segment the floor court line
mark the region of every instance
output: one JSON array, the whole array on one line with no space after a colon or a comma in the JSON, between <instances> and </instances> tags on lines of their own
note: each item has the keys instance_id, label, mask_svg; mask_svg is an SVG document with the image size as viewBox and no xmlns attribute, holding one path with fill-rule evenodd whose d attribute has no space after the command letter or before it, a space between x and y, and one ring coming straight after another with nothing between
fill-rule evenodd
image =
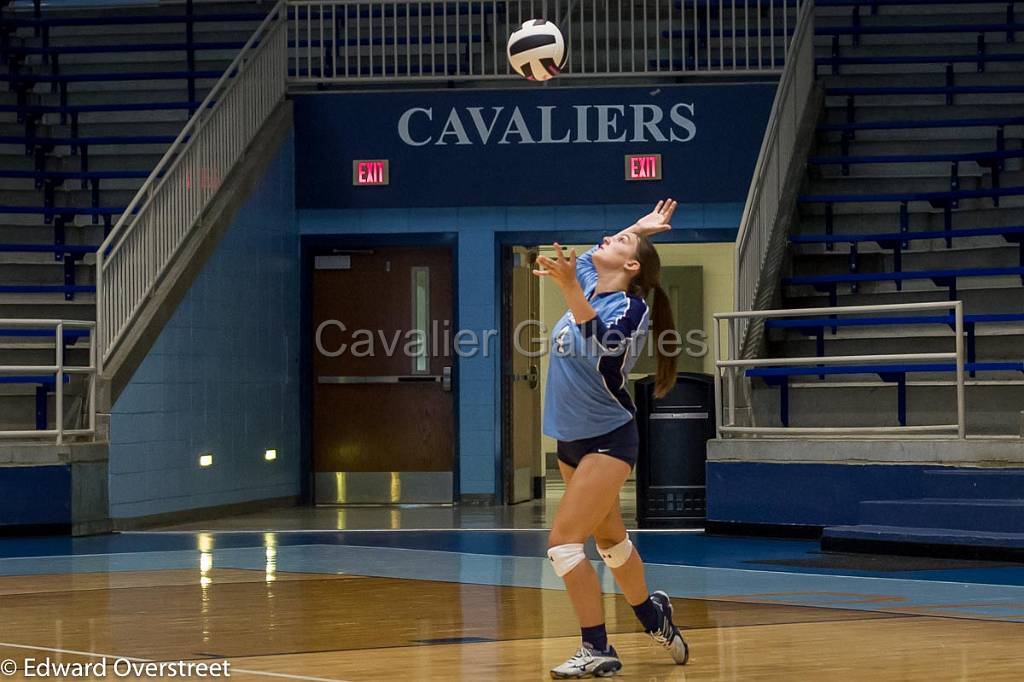
<instances>
[{"instance_id":1,"label":"floor court line","mask_svg":"<svg viewBox=\"0 0 1024 682\"><path fill-rule=\"evenodd\" d=\"M227 535L306 534L357 533L364 534L446 532L460 532L500 533L509 532L548 533L550 529L544 528L400 528L390 529L386 528L366 529L321 529L250 530L232 530L228 529L206 530L129 531L119 531L119 535L194 535L198 534L215 535ZM645 534L677 533L697 534L705 532L703 528L671 529L648 529L626 528L627 532Z\"/></svg>"},{"instance_id":2,"label":"floor court line","mask_svg":"<svg viewBox=\"0 0 1024 682\"><path fill-rule=\"evenodd\" d=\"M116 660L120 659L140 663L161 662L154 659L148 659L128 656L124 656L68 649L0 642L0 648L9 648L47 652ZM318 682L349 682L339 678L331 678L308 676L257 670L253 669L239 668L232 665L229 671L261 676ZM199 660L197 659L180 659L184 660ZM252 656L238 658L253 658ZM225 658L229 663L231 658Z\"/></svg>"}]
</instances>

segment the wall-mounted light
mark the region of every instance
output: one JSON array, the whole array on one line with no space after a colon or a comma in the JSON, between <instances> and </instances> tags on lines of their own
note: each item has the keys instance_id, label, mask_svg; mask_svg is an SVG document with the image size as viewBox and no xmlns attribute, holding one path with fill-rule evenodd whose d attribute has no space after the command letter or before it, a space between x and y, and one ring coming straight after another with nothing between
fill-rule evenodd
<instances>
[{"instance_id":1,"label":"wall-mounted light","mask_svg":"<svg viewBox=\"0 0 1024 682\"><path fill-rule=\"evenodd\" d=\"M277 449L266 449L264 457L266 461L275 461L277 458Z\"/></svg>"},{"instance_id":2,"label":"wall-mounted light","mask_svg":"<svg viewBox=\"0 0 1024 682\"><path fill-rule=\"evenodd\" d=\"M202 453L199 458L199 465L202 467L210 467L213 463L213 453Z\"/></svg>"}]
</instances>

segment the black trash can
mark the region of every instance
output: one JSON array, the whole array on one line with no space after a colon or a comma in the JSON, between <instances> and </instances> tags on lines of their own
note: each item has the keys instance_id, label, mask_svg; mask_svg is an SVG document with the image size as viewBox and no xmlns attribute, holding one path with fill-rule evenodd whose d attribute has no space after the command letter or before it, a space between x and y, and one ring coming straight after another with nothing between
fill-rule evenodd
<instances>
[{"instance_id":1,"label":"black trash can","mask_svg":"<svg viewBox=\"0 0 1024 682\"><path fill-rule=\"evenodd\" d=\"M679 373L675 387L664 398L654 399L655 378L650 376L635 382L639 447L639 454L636 469L637 499L637 520L639 528L690 528L703 526L706 519L706 442L715 436L714 389L713 377L705 374Z\"/></svg>"}]
</instances>

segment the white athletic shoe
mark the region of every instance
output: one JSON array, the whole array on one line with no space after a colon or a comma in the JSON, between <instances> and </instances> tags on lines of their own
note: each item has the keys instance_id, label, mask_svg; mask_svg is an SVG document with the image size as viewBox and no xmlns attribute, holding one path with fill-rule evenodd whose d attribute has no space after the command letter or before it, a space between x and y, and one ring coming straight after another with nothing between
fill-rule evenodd
<instances>
[{"instance_id":1,"label":"white athletic shoe","mask_svg":"<svg viewBox=\"0 0 1024 682\"><path fill-rule=\"evenodd\" d=\"M584 644L574 656L559 666L550 670L551 678L556 679L562 679L602 677L611 677L623 666L613 647L609 646L608 652L602 653L597 652Z\"/></svg>"},{"instance_id":2,"label":"white athletic shoe","mask_svg":"<svg viewBox=\"0 0 1024 682\"><path fill-rule=\"evenodd\" d=\"M680 665L685 665L688 660L688 646L677 627L673 624L672 617L673 607L667 594L662 591L656 591L649 596L659 610L662 615L660 627L656 630L648 633L655 641L669 652L675 662Z\"/></svg>"}]
</instances>

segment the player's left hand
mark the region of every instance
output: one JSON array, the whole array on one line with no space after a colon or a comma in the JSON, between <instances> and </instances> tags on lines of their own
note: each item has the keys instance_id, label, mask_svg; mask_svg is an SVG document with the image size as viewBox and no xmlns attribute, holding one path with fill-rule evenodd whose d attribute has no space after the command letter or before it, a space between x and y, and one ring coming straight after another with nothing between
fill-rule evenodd
<instances>
[{"instance_id":1,"label":"player's left hand","mask_svg":"<svg viewBox=\"0 0 1024 682\"><path fill-rule=\"evenodd\" d=\"M672 217L677 207L677 202L670 198L658 202L654 210L637 221L634 226L635 230L647 236L670 230Z\"/></svg>"},{"instance_id":2,"label":"player's left hand","mask_svg":"<svg viewBox=\"0 0 1024 682\"><path fill-rule=\"evenodd\" d=\"M533 269L533 274L539 277L548 277L563 288L576 283L576 254L575 249L570 249L567 257L563 253L562 247L557 243L553 243L556 255L553 259L546 256L538 256L537 262L543 269Z\"/></svg>"}]
</instances>

